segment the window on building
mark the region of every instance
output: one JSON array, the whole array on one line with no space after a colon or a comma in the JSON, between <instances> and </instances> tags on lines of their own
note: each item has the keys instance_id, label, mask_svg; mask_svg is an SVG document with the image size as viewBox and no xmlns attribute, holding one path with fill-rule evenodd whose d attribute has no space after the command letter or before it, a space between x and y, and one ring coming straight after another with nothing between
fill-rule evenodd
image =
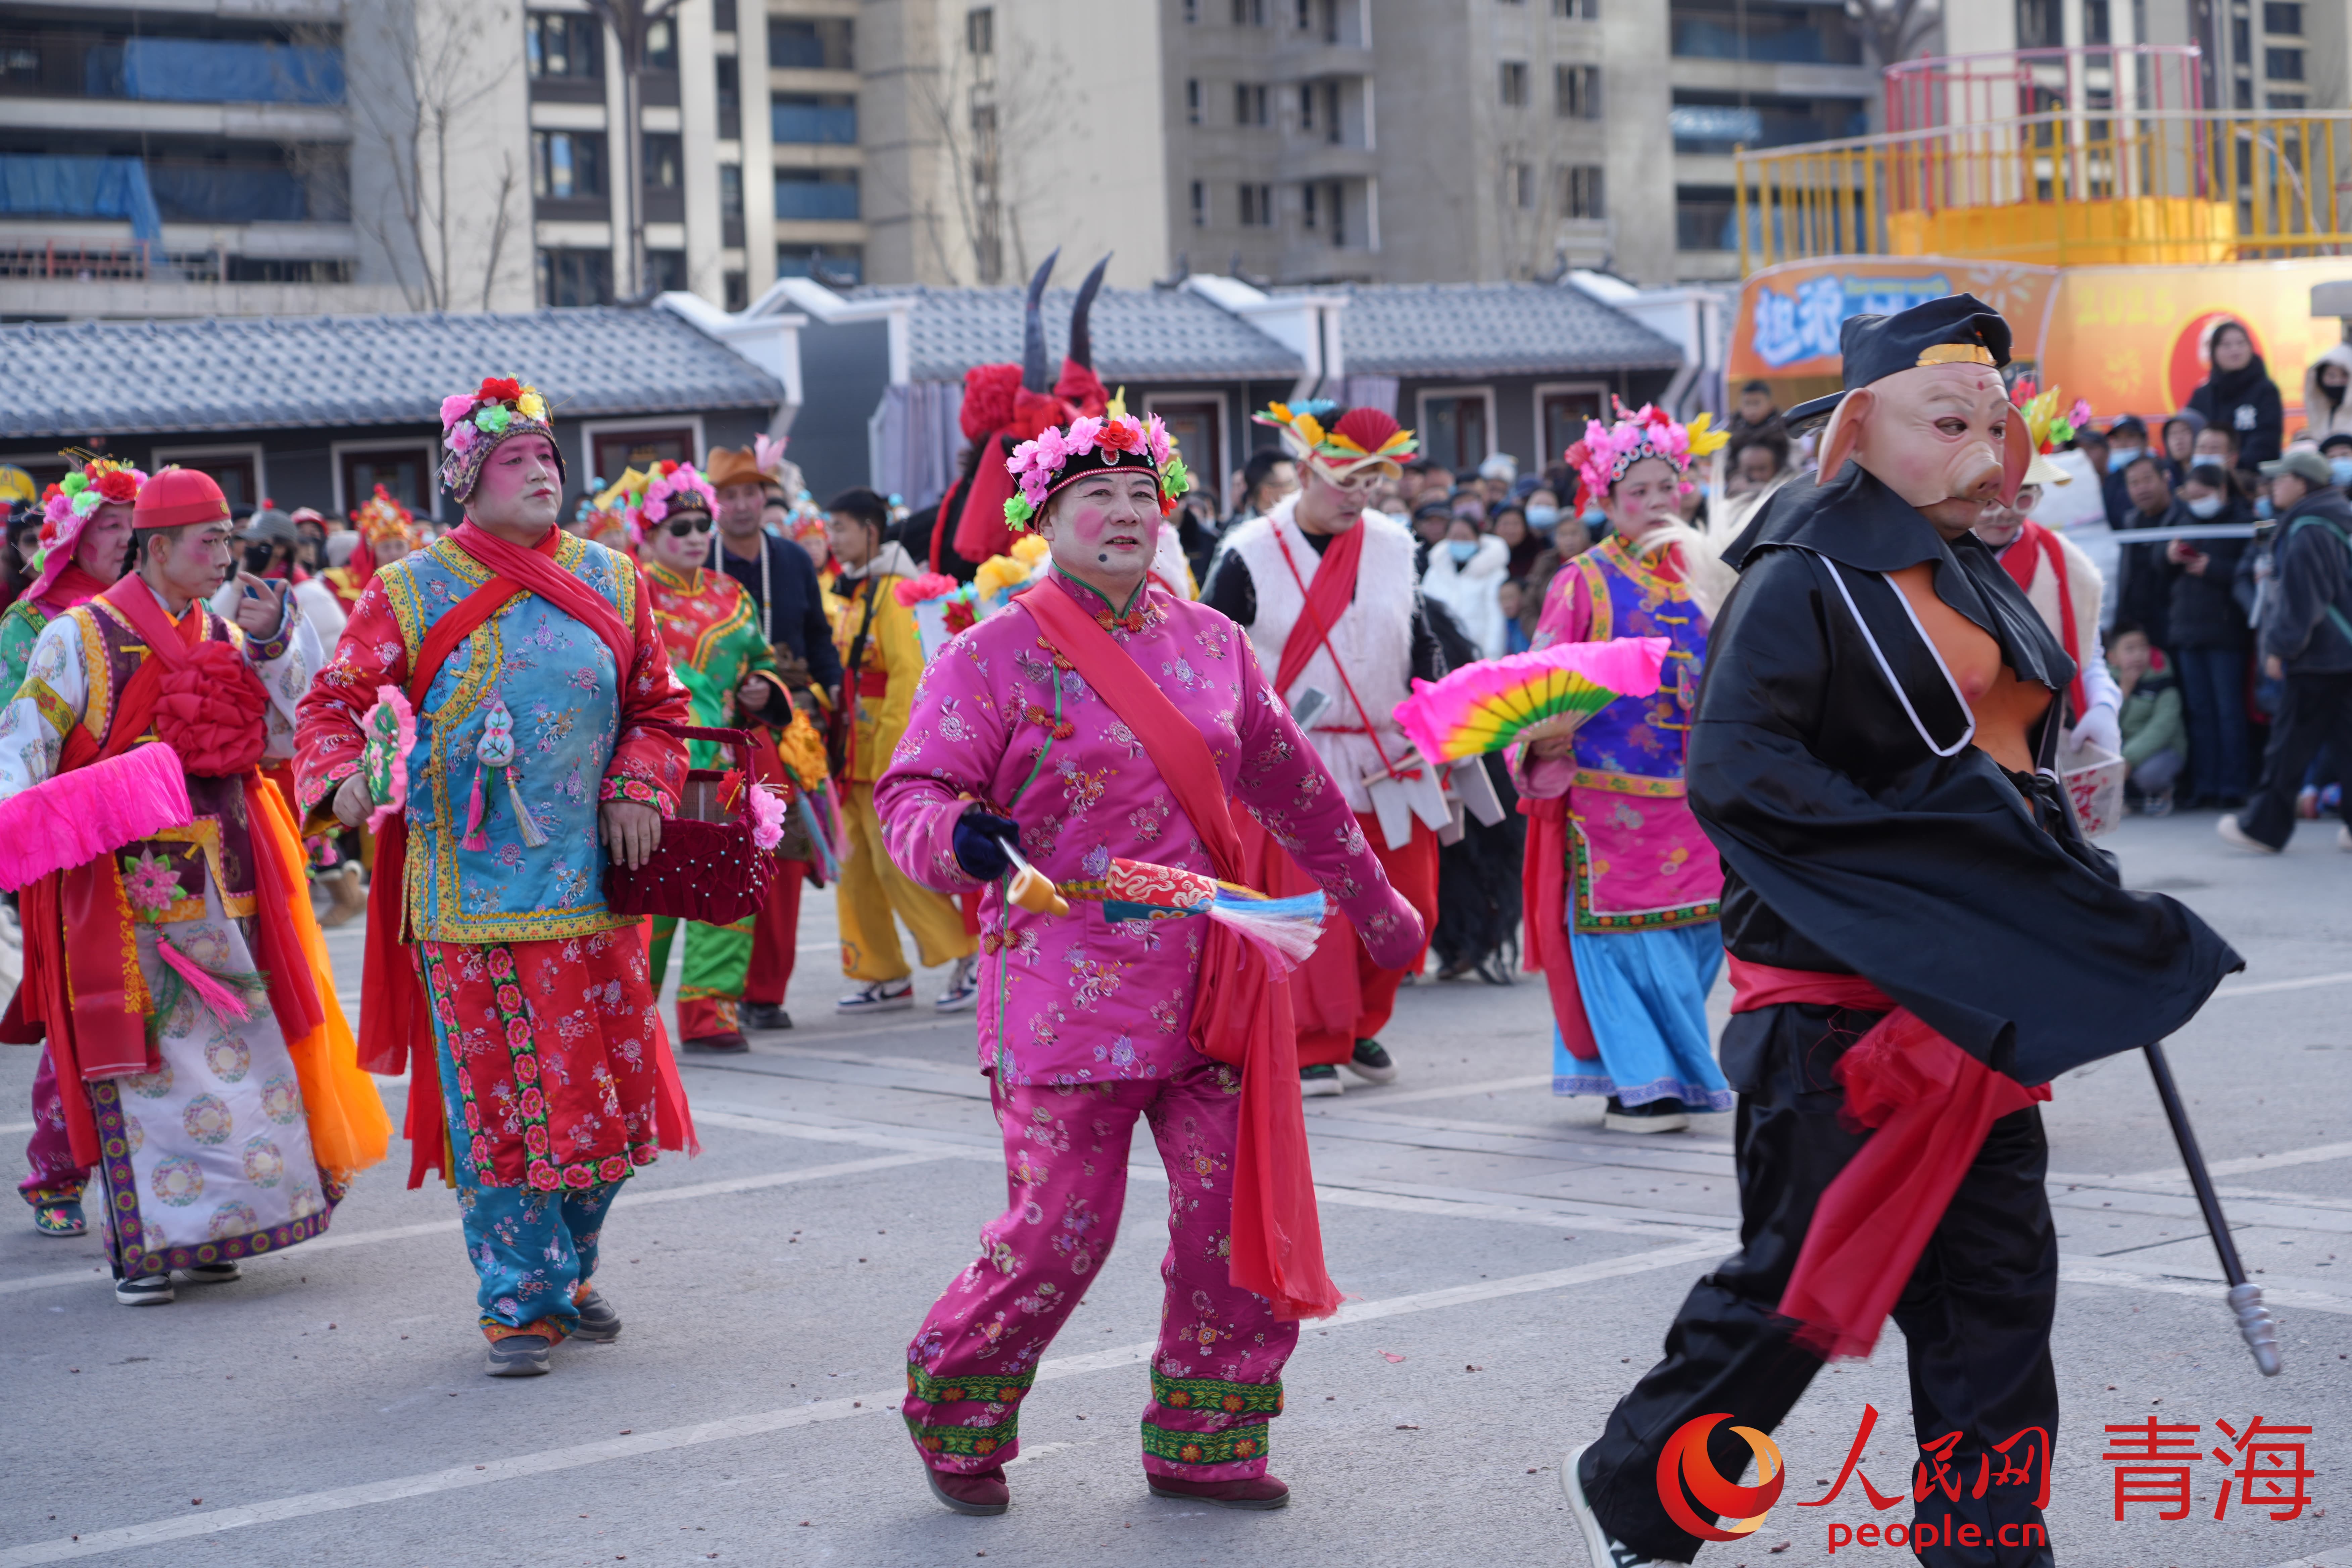
<instances>
[{"instance_id":1,"label":"window on building","mask_svg":"<svg viewBox=\"0 0 2352 1568\"><path fill-rule=\"evenodd\" d=\"M646 37L646 58L647 68L658 71L675 71L677 68L677 27L674 20L664 18L648 23Z\"/></svg>"},{"instance_id":2,"label":"window on building","mask_svg":"<svg viewBox=\"0 0 2352 1568\"><path fill-rule=\"evenodd\" d=\"M1578 220L1597 220L1605 217L1603 168L1596 163L1564 166L1559 171L1559 205L1562 217Z\"/></svg>"},{"instance_id":3,"label":"window on building","mask_svg":"<svg viewBox=\"0 0 2352 1568\"><path fill-rule=\"evenodd\" d=\"M740 313L748 308L749 301L747 275L740 270L724 272L722 279L723 308L730 313Z\"/></svg>"},{"instance_id":4,"label":"window on building","mask_svg":"<svg viewBox=\"0 0 2352 1568\"><path fill-rule=\"evenodd\" d=\"M2233 16L2231 24L2231 58L2242 67L2251 59L2252 51L2252 23L2246 12L2242 9Z\"/></svg>"},{"instance_id":5,"label":"window on building","mask_svg":"<svg viewBox=\"0 0 2352 1568\"><path fill-rule=\"evenodd\" d=\"M1505 107L1525 107L1528 100L1528 72L1527 62L1507 60L1499 63L1499 84L1500 100Z\"/></svg>"},{"instance_id":6,"label":"window on building","mask_svg":"<svg viewBox=\"0 0 2352 1568\"><path fill-rule=\"evenodd\" d=\"M732 140L740 136L740 63L736 56L717 56L714 60L714 79L717 91L718 133L722 140Z\"/></svg>"},{"instance_id":7,"label":"window on building","mask_svg":"<svg viewBox=\"0 0 2352 1568\"><path fill-rule=\"evenodd\" d=\"M993 8L988 5L969 9L965 16L965 38L967 52L973 56L986 56L994 54Z\"/></svg>"},{"instance_id":8,"label":"window on building","mask_svg":"<svg viewBox=\"0 0 2352 1568\"><path fill-rule=\"evenodd\" d=\"M430 513L434 498L426 483L435 471L431 447L417 446L342 449L337 454L342 482L343 507L348 510L362 503L380 483L395 499L417 512Z\"/></svg>"},{"instance_id":9,"label":"window on building","mask_svg":"<svg viewBox=\"0 0 2352 1568\"><path fill-rule=\"evenodd\" d=\"M831 287L853 287L863 280L863 248L856 245L825 245L813 246L803 245L778 246L775 269L780 278L809 278Z\"/></svg>"},{"instance_id":10,"label":"window on building","mask_svg":"<svg viewBox=\"0 0 2352 1568\"><path fill-rule=\"evenodd\" d=\"M1302 83L1298 89L1298 109L1300 128L1302 132L1311 132L1315 129L1317 89L1314 83Z\"/></svg>"},{"instance_id":11,"label":"window on building","mask_svg":"<svg viewBox=\"0 0 2352 1568\"><path fill-rule=\"evenodd\" d=\"M1671 52L1675 56L1779 64L1861 64L1864 57L1856 25L1838 6L1779 0L1673 0L1669 16Z\"/></svg>"},{"instance_id":12,"label":"window on building","mask_svg":"<svg viewBox=\"0 0 2352 1568\"><path fill-rule=\"evenodd\" d=\"M1675 216L1677 249L1686 251L1730 250L1738 247L1734 189L1727 186L1677 186Z\"/></svg>"},{"instance_id":13,"label":"window on building","mask_svg":"<svg viewBox=\"0 0 2352 1568\"><path fill-rule=\"evenodd\" d=\"M2265 107L2273 110L2304 110L2307 106L2307 99L2305 94L2298 92L2273 92L2265 94Z\"/></svg>"},{"instance_id":14,"label":"window on building","mask_svg":"<svg viewBox=\"0 0 2352 1568\"><path fill-rule=\"evenodd\" d=\"M1205 184L1202 181L1195 180L1190 183L1189 200L1191 221L1193 227L1204 227L1207 223L1207 204Z\"/></svg>"},{"instance_id":15,"label":"window on building","mask_svg":"<svg viewBox=\"0 0 2352 1568\"><path fill-rule=\"evenodd\" d=\"M2264 75L2271 80L2297 81L2305 80L2305 52L2298 48L2270 47L2264 50Z\"/></svg>"},{"instance_id":16,"label":"window on building","mask_svg":"<svg viewBox=\"0 0 2352 1568\"><path fill-rule=\"evenodd\" d=\"M1677 88L1673 93L1668 120L1677 154L1726 155L1739 147L1770 147L1861 134L1866 128L1866 108L1862 99L1811 99Z\"/></svg>"},{"instance_id":17,"label":"window on building","mask_svg":"<svg viewBox=\"0 0 2352 1568\"><path fill-rule=\"evenodd\" d=\"M2084 41L2086 46L2102 46L2113 42L2110 0L2083 0Z\"/></svg>"},{"instance_id":18,"label":"window on building","mask_svg":"<svg viewBox=\"0 0 2352 1568\"><path fill-rule=\"evenodd\" d=\"M718 167L719 207L722 223L722 246L731 247L744 244L744 204L741 166L724 163Z\"/></svg>"},{"instance_id":19,"label":"window on building","mask_svg":"<svg viewBox=\"0 0 2352 1568\"><path fill-rule=\"evenodd\" d=\"M1600 66L1586 64L1565 64L1555 67L1555 105L1557 117L1575 119L1599 119L1601 113L1601 74Z\"/></svg>"},{"instance_id":20,"label":"window on building","mask_svg":"<svg viewBox=\"0 0 2352 1568\"><path fill-rule=\"evenodd\" d=\"M1185 85L1185 98L1187 120L1188 124L1196 126L1202 123L1202 97L1201 82L1196 79L1189 79Z\"/></svg>"},{"instance_id":21,"label":"window on building","mask_svg":"<svg viewBox=\"0 0 2352 1568\"><path fill-rule=\"evenodd\" d=\"M2300 37L2305 33L2304 19L2305 5L2298 3L2284 3L2280 0L2267 0L2263 8L2264 30L2270 34Z\"/></svg>"},{"instance_id":22,"label":"window on building","mask_svg":"<svg viewBox=\"0 0 2352 1568\"><path fill-rule=\"evenodd\" d=\"M1271 184L1260 183L1243 183L1239 188L1239 222L1244 226L1272 226L1274 220L1273 188Z\"/></svg>"},{"instance_id":23,"label":"window on building","mask_svg":"<svg viewBox=\"0 0 2352 1568\"><path fill-rule=\"evenodd\" d=\"M1459 473L1474 471L1490 454L1487 431L1487 400L1482 394L1475 392L1462 395L1423 395L1421 400L1422 455Z\"/></svg>"},{"instance_id":24,"label":"window on building","mask_svg":"<svg viewBox=\"0 0 2352 1568\"><path fill-rule=\"evenodd\" d=\"M531 14L526 17L526 52L529 73L532 78L591 79L602 77L602 24L596 17L580 15Z\"/></svg>"},{"instance_id":25,"label":"window on building","mask_svg":"<svg viewBox=\"0 0 2352 1568\"><path fill-rule=\"evenodd\" d=\"M1301 185L1301 226L1304 230L1314 231L1318 227L1318 190L1317 184L1311 182Z\"/></svg>"},{"instance_id":26,"label":"window on building","mask_svg":"<svg viewBox=\"0 0 2352 1568\"><path fill-rule=\"evenodd\" d=\"M769 64L772 68L855 70L854 24L848 18L803 18L771 16L769 19Z\"/></svg>"},{"instance_id":27,"label":"window on building","mask_svg":"<svg viewBox=\"0 0 2352 1568\"><path fill-rule=\"evenodd\" d=\"M1233 0L1232 7L1234 26L1264 26L1267 24L1265 0Z\"/></svg>"},{"instance_id":28,"label":"window on building","mask_svg":"<svg viewBox=\"0 0 2352 1568\"><path fill-rule=\"evenodd\" d=\"M775 216L781 221L856 221L860 216L858 175L856 170L831 169L779 169L775 172L774 189Z\"/></svg>"},{"instance_id":29,"label":"window on building","mask_svg":"<svg viewBox=\"0 0 2352 1568\"><path fill-rule=\"evenodd\" d=\"M714 31L719 33L733 33L739 29L737 0L713 0L712 16Z\"/></svg>"},{"instance_id":30,"label":"window on building","mask_svg":"<svg viewBox=\"0 0 2352 1568\"><path fill-rule=\"evenodd\" d=\"M1197 25L1199 18L1199 0L1183 0L1182 10L1182 19L1186 26Z\"/></svg>"},{"instance_id":31,"label":"window on building","mask_svg":"<svg viewBox=\"0 0 2352 1568\"><path fill-rule=\"evenodd\" d=\"M1506 166L1506 188L1508 200L1518 208L1531 210L1536 206L1536 190L1535 171L1532 165L1522 163L1507 163Z\"/></svg>"},{"instance_id":32,"label":"window on building","mask_svg":"<svg viewBox=\"0 0 2352 1568\"><path fill-rule=\"evenodd\" d=\"M646 254L646 283L654 293L682 291L688 288L686 255L682 250L648 249Z\"/></svg>"},{"instance_id":33,"label":"window on building","mask_svg":"<svg viewBox=\"0 0 2352 1568\"><path fill-rule=\"evenodd\" d=\"M556 131L533 132L533 195L544 199L565 200L601 198L606 194L604 144L602 133Z\"/></svg>"},{"instance_id":34,"label":"window on building","mask_svg":"<svg viewBox=\"0 0 2352 1568\"><path fill-rule=\"evenodd\" d=\"M2062 0L2016 0L2015 17L2017 47L2021 48L2053 47L2063 45Z\"/></svg>"},{"instance_id":35,"label":"window on building","mask_svg":"<svg viewBox=\"0 0 2352 1568\"><path fill-rule=\"evenodd\" d=\"M1564 452L1571 444L1581 439L1587 423L1603 418L1603 387L1544 390L1539 395L1540 416L1544 435L1544 449L1548 452Z\"/></svg>"},{"instance_id":36,"label":"window on building","mask_svg":"<svg viewBox=\"0 0 2352 1568\"><path fill-rule=\"evenodd\" d=\"M683 183L683 159L682 138L677 133L645 132L643 138L643 181L648 190L680 190Z\"/></svg>"},{"instance_id":37,"label":"window on building","mask_svg":"<svg viewBox=\"0 0 2352 1568\"><path fill-rule=\"evenodd\" d=\"M1599 0L1551 0L1551 14L1556 18L1591 21L1598 19Z\"/></svg>"},{"instance_id":38,"label":"window on building","mask_svg":"<svg viewBox=\"0 0 2352 1568\"><path fill-rule=\"evenodd\" d=\"M695 430L689 426L669 427L594 432L591 442L596 474L615 476L632 468L648 469L662 461L692 463L697 459Z\"/></svg>"},{"instance_id":39,"label":"window on building","mask_svg":"<svg viewBox=\"0 0 2352 1568\"><path fill-rule=\"evenodd\" d=\"M2233 104L2240 109L2252 109L2253 100L2252 87L2250 79L2242 75L2233 83ZM2239 148L2241 158L2245 159L2251 154L2251 146L2241 142Z\"/></svg>"},{"instance_id":40,"label":"window on building","mask_svg":"<svg viewBox=\"0 0 2352 1568\"><path fill-rule=\"evenodd\" d=\"M857 139L856 100L854 96L777 93L771 100L772 139L776 142L796 144L856 145Z\"/></svg>"},{"instance_id":41,"label":"window on building","mask_svg":"<svg viewBox=\"0 0 2352 1568\"><path fill-rule=\"evenodd\" d=\"M609 250L542 249L538 252L539 300L542 307L559 308L603 305L612 302L612 258Z\"/></svg>"},{"instance_id":42,"label":"window on building","mask_svg":"<svg viewBox=\"0 0 2352 1568\"><path fill-rule=\"evenodd\" d=\"M1244 126L1265 126L1270 123L1268 89L1264 84L1235 84L1235 123Z\"/></svg>"}]
</instances>

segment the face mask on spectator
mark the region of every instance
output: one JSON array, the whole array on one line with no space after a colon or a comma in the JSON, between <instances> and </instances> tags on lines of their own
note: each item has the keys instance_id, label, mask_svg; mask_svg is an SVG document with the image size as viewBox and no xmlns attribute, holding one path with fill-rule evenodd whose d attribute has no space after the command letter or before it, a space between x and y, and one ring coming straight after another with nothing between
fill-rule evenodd
<instances>
[{"instance_id":1,"label":"face mask on spectator","mask_svg":"<svg viewBox=\"0 0 2352 1568\"><path fill-rule=\"evenodd\" d=\"M2338 457L2330 459L2329 464L2332 480L2336 485L2342 486L2352 482L2352 458Z\"/></svg>"},{"instance_id":2,"label":"face mask on spectator","mask_svg":"<svg viewBox=\"0 0 2352 1568\"><path fill-rule=\"evenodd\" d=\"M2201 520L2210 519L2219 514L2224 505L2221 496L2208 496L2187 501L2186 506L2192 515Z\"/></svg>"},{"instance_id":3,"label":"face mask on spectator","mask_svg":"<svg viewBox=\"0 0 2352 1568\"><path fill-rule=\"evenodd\" d=\"M1558 507L1536 504L1526 508L1526 520L1530 529L1539 533L1549 533L1556 528L1561 513Z\"/></svg>"},{"instance_id":4,"label":"face mask on spectator","mask_svg":"<svg viewBox=\"0 0 2352 1568\"><path fill-rule=\"evenodd\" d=\"M1589 529L1597 527L1605 521L1605 513L1597 504L1588 508L1580 516L1580 521L1584 522Z\"/></svg>"},{"instance_id":5,"label":"face mask on spectator","mask_svg":"<svg viewBox=\"0 0 2352 1568\"><path fill-rule=\"evenodd\" d=\"M1478 542L1466 540L1452 540L1447 542L1449 553L1456 564L1466 564L1475 557L1478 549Z\"/></svg>"},{"instance_id":6,"label":"face mask on spectator","mask_svg":"<svg viewBox=\"0 0 2352 1568\"><path fill-rule=\"evenodd\" d=\"M2142 449L2137 447L2113 447L2110 451L2106 467L2110 473L2119 472L2142 455Z\"/></svg>"},{"instance_id":7,"label":"face mask on spectator","mask_svg":"<svg viewBox=\"0 0 2352 1568\"><path fill-rule=\"evenodd\" d=\"M2254 516L2259 520L2271 520L2275 516L2275 510L2272 499L2266 495L2258 499L2253 509Z\"/></svg>"}]
</instances>

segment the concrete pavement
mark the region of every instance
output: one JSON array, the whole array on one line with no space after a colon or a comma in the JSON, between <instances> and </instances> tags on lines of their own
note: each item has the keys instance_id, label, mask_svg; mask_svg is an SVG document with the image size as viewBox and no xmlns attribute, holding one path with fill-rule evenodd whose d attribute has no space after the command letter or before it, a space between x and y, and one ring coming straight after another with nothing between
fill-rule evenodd
<instances>
[{"instance_id":1,"label":"concrete pavement","mask_svg":"<svg viewBox=\"0 0 2352 1568\"><path fill-rule=\"evenodd\" d=\"M425 1563L1129 1563L1257 1559L1286 1563L1580 1563L1554 1468L1649 1360L1683 1291L1734 1239L1728 1117L1700 1119L1694 1133L1640 1139L1601 1131L1598 1101L1551 1098L1542 988L1424 984L1405 993L1388 1040L1402 1080L1309 1105L1329 1265L1351 1301L1301 1337L1272 1452L1296 1499L1283 1513L1239 1516L1147 1497L1133 1447L1159 1296L1160 1170L1148 1140L1137 1144L1121 1247L1064 1333L1026 1411L1009 1515L968 1521L930 1501L896 1413L906 1340L1002 1201L1000 1163L966 1017L918 1013L837 1021L829 896L812 895L791 1006L801 1026L736 1059L687 1065L706 1153L645 1171L613 1213L600 1284L628 1323L617 1345L561 1347L550 1378L487 1380L449 1194L401 1189L405 1151L362 1181L327 1237L162 1310L115 1307L93 1242L40 1239L25 1215L0 1227L0 1307L9 1415L0 1445L0 1568L55 1561ZM2228 851L2204 816L2129 823L2112 840L2135 884L2176 892L2231 937L2250 964L2169 1047L2246 1256L2278 1312L2286 1375L2259 1379L2221 1301L2218 1273L2141 1060L2118 1057L2066 1077L2047 1111L2065 1266L2055 1343L2064 1410L2049 1515L2062 1563L2241 1568L2332 1559L2352 1541L2352 859L2309 825L2278 860ZM1706 1548L1704 1564L1829 1563L1829 1527L1885 1521L1852 1488L1820 1510L1867 1404L1883 1414L1862 1467L1885 1493L1914 1458L1898 1332L1866 1363L1831 1367L1776 1436L1790 1462L1789 1491L1754 1539ZM2239 1501L2211 1518L2224 1466L2200 1460L2189 1519L2114 1518L2105 1423L2194 1421L2208 1449L2252 1415L2310 1427L2311 1507L2291 1522ZM16 1178L32 1052L0 1051L5 1169ZM349 1001L357 1002L357 933L334 937ZM1902 1549L1843 1547L1833 1561L1903 1563Z\"/></svg>"}]
</instances>

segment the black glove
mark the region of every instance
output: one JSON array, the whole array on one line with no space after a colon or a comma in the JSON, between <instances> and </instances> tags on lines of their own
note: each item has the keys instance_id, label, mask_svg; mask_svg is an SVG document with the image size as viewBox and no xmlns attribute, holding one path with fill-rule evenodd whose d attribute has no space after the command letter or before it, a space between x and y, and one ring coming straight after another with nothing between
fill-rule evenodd
<instances>
[{"instance_id":1,"label":"black glove","mask_svg":"<svg viewBox=\"0 0 2352 1568\"><path fill-rule=\"evenodd\" d=\"M983 881L997 879L1010 870L1011 863L1005 846L1018 835L1017 824L1011 819L975 808L966 812L953 827L952 846L957 863L968 875Z\"/></svg>"}]
</instances>

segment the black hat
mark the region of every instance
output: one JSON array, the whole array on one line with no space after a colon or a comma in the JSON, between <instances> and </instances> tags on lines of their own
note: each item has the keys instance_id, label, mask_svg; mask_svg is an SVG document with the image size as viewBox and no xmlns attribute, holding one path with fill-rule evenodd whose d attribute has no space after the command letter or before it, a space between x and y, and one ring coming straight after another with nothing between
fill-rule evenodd
<instances>
[{"instance_id":1,"label":"black hat","mask_svg":"<svg viewBox=\"0 0 2352 1568\"><path fill-rule=\"evenodd\" d=\"M1792 436L1827 419L1847 393L1906 369L1945 363L1975 363L1996 369L2009 364L2011 336L2007 321L1996 311L1971 294L1958 293L1934 299L1892 316L1859 315L1846 319L1841 330L1843 390L1801 404L1787 412L1785 421Z\"/></svg>"}]
</instances>

